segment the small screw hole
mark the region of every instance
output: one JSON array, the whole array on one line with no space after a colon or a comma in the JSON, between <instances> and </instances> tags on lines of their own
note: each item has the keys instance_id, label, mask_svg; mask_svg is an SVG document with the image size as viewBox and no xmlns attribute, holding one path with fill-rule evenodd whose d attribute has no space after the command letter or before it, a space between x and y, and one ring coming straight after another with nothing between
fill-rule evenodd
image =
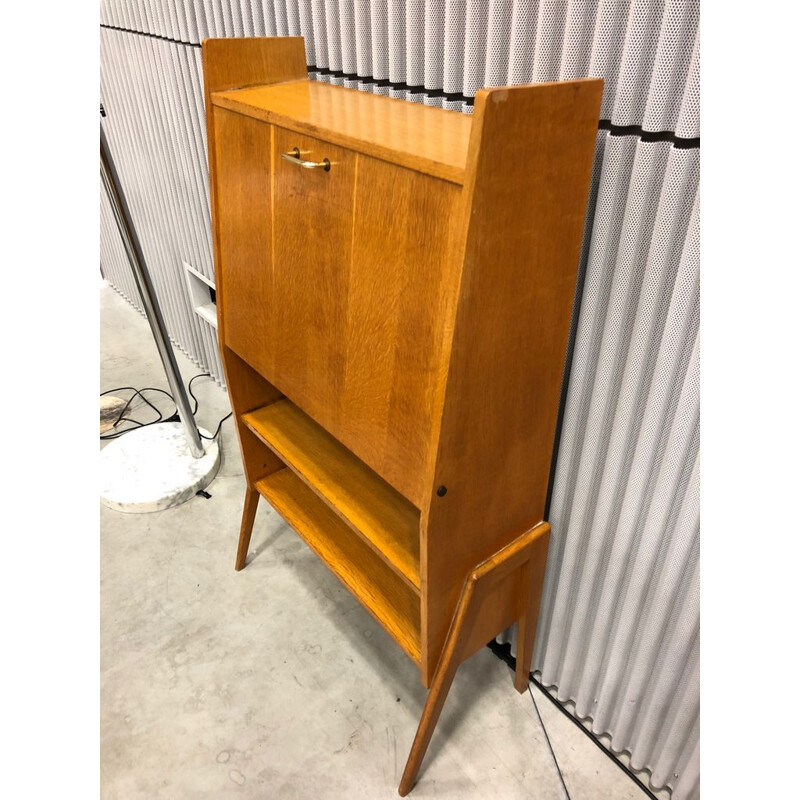
<instances>
[{"instance_id":1,"label":"small screw hole","mask_svg":"<svg viewBox=\"0 0 800 800\"><path fill-rule=\"evenodd\" d=\"M438 488L436 492L437 496L441 497L445 496L447 492L447 488L443 485L439 487Z\"/></svg>"}]
</instances>

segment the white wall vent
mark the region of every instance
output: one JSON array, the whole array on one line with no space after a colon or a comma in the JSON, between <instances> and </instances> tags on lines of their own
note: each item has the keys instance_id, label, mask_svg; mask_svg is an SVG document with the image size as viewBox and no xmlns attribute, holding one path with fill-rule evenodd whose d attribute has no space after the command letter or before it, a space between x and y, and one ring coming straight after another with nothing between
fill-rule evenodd
<instances>
[{"instance_id":1,"label":"white wall vent","mask_svg":"<svg viewBox=\"0 0 800 800\"><path fill-rule=\"evenodd\" d=\"M214 283L204 276L190 265L183 262L193 312L217 329L216 292Z\"/></svg>"}]
</instances>

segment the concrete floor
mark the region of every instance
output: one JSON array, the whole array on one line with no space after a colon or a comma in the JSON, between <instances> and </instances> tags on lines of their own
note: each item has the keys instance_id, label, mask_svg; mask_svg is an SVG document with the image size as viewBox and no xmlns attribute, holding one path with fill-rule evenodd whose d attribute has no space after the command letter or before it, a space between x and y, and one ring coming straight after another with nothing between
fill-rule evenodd
<instances>
[{"instance_id":1,"label":"concrete floor","mask_svg":"<svg viewBox=\"0 0 800 800\"><path fill-rule=\"evenodd\" d=\"M229 419L221 431L223 463L206 499L199 497L167 511L132 516L101 508L101 795L104 800L138 798L393 798L426 696L414 665L271 508L262 500L257 514L247 569L237 574L233 569L244 484L235 432ZM529 696L515 693L510 669L486 649L460 667L431 744L412 798L530 798L557 800L564 794ZM109 287L101 287L101 390L122 386L168 388L146 321ZM535 688L534 692L572 800L641 800L647 796ZM196 382L200 424L211 431L229 410L226 393L207 378ZM178 361L185 381L201 371L179 352ZM141 405L132 416L148 419Z\"/></svg>"}]
</instances>

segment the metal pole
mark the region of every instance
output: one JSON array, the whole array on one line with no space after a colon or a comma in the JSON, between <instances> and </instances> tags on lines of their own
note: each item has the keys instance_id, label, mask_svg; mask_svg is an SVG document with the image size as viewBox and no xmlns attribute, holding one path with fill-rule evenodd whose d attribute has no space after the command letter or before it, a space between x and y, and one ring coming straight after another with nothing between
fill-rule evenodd
<instances>
[{"instance_id":1,"label":"metal pole","mask_svg":"<svg viewBox=\"0 0 800 800\"><path fill-rule=\"evenodd\" d=\"M100 133L100 157L101 175L145 310L180 418L186 431L190 452L194 458L204 457L204 450L174 354L167 336L163 318L130 213L113 162L101 124Z\"/></svg>"}]
</instances>

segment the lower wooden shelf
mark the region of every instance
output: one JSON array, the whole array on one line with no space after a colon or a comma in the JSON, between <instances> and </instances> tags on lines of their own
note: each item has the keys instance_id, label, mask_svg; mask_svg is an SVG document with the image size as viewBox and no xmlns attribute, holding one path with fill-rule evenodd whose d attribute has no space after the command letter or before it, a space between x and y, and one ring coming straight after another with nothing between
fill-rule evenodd
<instances>
[{"instance_id":1,"label":"lower wooden shelf","mask_svg":"<svg viewBox=\"0 0 800 800\"><path fill-rule=\"evenodd\" d=\"M340 580L381 624L416 664L420 665L420 598L409 585L371 548L346 524L290 469L283 468L256 482L255 488L297 532Z\"/></svg>"},{"instance_id":2,"label":"lower wooden shelf","mask_svg":"<svg viewBox=\"0 0 800 800\"><path fill-rule=\"evenodd\" d=\"M294 404L285 398L243 415L241 421L291 469L387 563L416 593L420 594L420 513L412 504Z\"/></svg>"}]
</instances>

